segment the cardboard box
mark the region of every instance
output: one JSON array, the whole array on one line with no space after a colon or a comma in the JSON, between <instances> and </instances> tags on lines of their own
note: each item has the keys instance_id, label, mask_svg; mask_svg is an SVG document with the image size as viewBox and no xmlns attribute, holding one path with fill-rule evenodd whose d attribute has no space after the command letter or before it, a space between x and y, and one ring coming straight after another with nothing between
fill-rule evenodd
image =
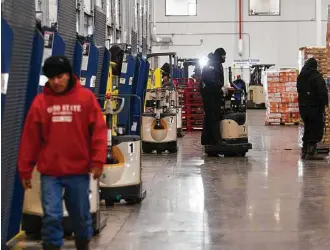
<instances>
[{"instance_id":1,"label":"cardboard box","mask_svg":"<svg viewBox=\"0 0 330 250\"><path fill-rule=\"evenodd\" d=\"M296 87L297 84L296 81L292 81L294 82L288 82L284 83L284 86L287 87Z\"/></svg>"},{"instance_id":2,"label":"cardboard box","mask_svg":"<svg viewBox=\"0 0 330 250\"><path fill-rule=\"evenodd\" d=\"M267 93L281 93L285 92L285 87L283 86L279 87L268 87L267 91L269 92Z\"/></svg>"},{"instance_id":3,"label":"cardboard box","mask_svg":"<svg viewBox=\"0 0 330 250\"><path fill-rule=\"evenodd\" d=\"M281 119L267 119L267 122L272 123L281 123Z\"/></svg>"},{"instance_id":4,"label":"cardboard box","mask_svg":"<svg viewBox=\"0 0 330 250\"><path fill-rule=\"evenodd\" d=\"M282 113L271 113L267 114L267 116L269 119L276 118L281 118L282 117Z\"/></svg>"},{"instance_id":5,"label":"cardboard box","mask_svg":"<svg viewBox=\"0 0 330 250\"><path fill-rule=\"evenodd\" d=\"M272 83L276 83L280 82L280 81L279 77L268 77L267 75L267 82L268 84Z\"/></svg>"},{"instance_id":6,"label":"cardboard box","mask_svg":"<svg viewBox=\"0 0 330 250\"><path fill-rule=\"evenodd\" d=\"M285 92L297 92L297 88L295 87L286 87L285 90Z\"/></svg>"}]
</instances>

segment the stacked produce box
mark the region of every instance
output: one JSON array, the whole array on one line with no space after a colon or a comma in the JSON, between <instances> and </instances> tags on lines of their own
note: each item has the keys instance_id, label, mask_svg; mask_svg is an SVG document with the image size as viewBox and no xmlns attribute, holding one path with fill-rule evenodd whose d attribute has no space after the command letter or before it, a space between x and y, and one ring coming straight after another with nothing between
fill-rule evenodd
<instances>
[{"instance_id":1,"label":"stacked produce box","mask_svg":"<svg viewBox=\"0 0 330 250\"><path fill-rule=\"evenodd\" d=\"M303 47L299 49L301 54L302 62L302 67L306 60L313 57L318 61L318 69L325 79L326 78L327 78L328 69L327 62L327 58L326 47Z\"/></svg>"},{"instance_id":2,"label":"stacked produce box","mask_svg":"<svg viewBox=\"0 0 330 250\"><path fill-rule=\"evenodd\" d=\"M327 59L326 74L326 80L328 87L328 91L329 99L330 101L330 5L328 5L328 21L327 25L326 46L326 55ZM325 123L325 133L322 141L324 145L326 145L330 147L330 108L327 108L326 112Z\"/></svg>"},{"instance_id":3,"label":"stacked produce box","mask_svg":"<svg viewBox=\"0 0 330 250\"><path fill-rule=\"evenodd\" d=\"M296 86L297 72L293 70L286 71L273 71L267 73L267 80L265 85L266 91L266 118L265 123L266 125L277 124L298 124L299 119L298 96Z\"/></svg>"}]
</instances>

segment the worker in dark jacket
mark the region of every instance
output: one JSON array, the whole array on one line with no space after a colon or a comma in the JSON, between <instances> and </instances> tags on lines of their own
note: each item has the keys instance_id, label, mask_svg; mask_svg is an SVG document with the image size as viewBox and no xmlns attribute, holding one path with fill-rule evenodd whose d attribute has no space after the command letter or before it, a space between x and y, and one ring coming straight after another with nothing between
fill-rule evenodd
<instances>
[{"instance_id":1,"label":"worker in dark jacket","mask_svg":"<svg viewBox=\"0 0 330 250\"><path fill-rule=\"evenodd\" d=\"M299 75L297 81L298 98L300 113L304 123L304 134L302 140L303 140L302 157L308 159L312 158L316 151L317 143L321 141L324 133L325 117L325 107L328 106L328 92L327 87L325 81L322 76L317 69L318 66L315 58L310 58L306 62Z\"/></svg>"},{"instance_id":2,"label":"worker in dark jacket","mask_svg":"<svg viewBox=\"0 0 330 250\"><path fill-rule=\"evenodd\" d=\"M237 79L233 82L233 87L237 89L239 89L243 91L245 96L247 95L246 86L246 84L244 80L242 80L240 75L237 75ZM241 94L235 94L235 99L239 101L241 100Z\"/></svg>"},{"instance_id":3,"label":"worker in dark jacket","mask_svg":"<svg viewBox=\"0 0 330 250\"><path fill-rule=\"evenodd\" d=\"M203 68L201 79L201 88L200 90L202 97L204 112L204 119L203 130L201 140L202 145L209 145L222 144L221 138L220 127L220 122L222 118L223 109L224 103L224 97L222 89L224 85L224 73L222 63L224 63L226 58L226 53L223 48L219 48L215 50L213 55L209 53L209 61L207 65Z\"/></svg>"},{"instance_id":4,"label":"worker in dark jacket","mask_svg":"<svg viewBox=\"0 0 330 250\"><path fill-rule=\"evenodd\" d=\"M170 77L170 65L167 63L163 63L165 64L161 67L162 73L162 87L165 88L173 88L174 86Z\"/></svg>"}]
</instances>

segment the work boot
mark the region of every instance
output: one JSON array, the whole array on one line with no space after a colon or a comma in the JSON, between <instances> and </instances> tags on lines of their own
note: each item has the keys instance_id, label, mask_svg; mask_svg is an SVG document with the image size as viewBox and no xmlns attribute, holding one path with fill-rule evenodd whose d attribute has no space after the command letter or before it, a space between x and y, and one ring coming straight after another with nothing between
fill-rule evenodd
<instances>
[{"instance_id":1,"label":"work boot","mask_svg":"<svg viewBox=\"0 0 330 250\"><path fill-rule=\"evenodd\" d=\"M305 158L307 154L307 148L306 147L302 147L301 150L301 158L304 159L305 159Z\"/></svg>"},{"instance_id":2,"label":"work boot","mask_svg":"<svg viewBox=\"0 0 330 250\"><path fill-rule=\"evenodd\" d=\"M43 246L43 250L60 250L61 248L61 247L51 244L43 243L42 246Z\"/></svg>"},{"instance_id":3,"label":"work boot","mask_svg":"<svg viewBox=\"0 0 330 250\"><path fill-rule=\"evenodd\" d=\"M308 146L305 159L308 160L310 160L315 156L316 152L317 144L315 143L310 143Z\"/></svg>"},{"instance_id":4,"label":"work boot","mask_svg":"<svg viewBox=\"0 0 330 250\"><path fill-rule=\"evenodd\" d=\"M90 240L75 240L75 245L77 250L90 250Z\"/></svg>"}]
</instances>

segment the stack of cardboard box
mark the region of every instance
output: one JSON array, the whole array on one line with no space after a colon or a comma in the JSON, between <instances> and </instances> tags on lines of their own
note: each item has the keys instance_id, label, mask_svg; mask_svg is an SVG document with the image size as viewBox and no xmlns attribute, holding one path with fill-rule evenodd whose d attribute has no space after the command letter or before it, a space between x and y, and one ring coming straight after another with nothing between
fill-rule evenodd
<instances>
[{"instance_id":1,"label":"stack of cardboard box","mask_svg":"<svg viewBox=\"0 0 330 250\"><path fill-rule=\"evenodd\" d=\"M266 90L266 117L265 124L267 125L281 123L285 124L288 123L297 123L299 119L298 95L296 87L297 71L290 70L286 71L267 72L267 81L265 86Z\"/></svg>"},{"instance_id":2,"label":"stack of cardboard box","mask_svg":"<svg viewBox=\"0 0 330 250\"><path fill-rule=\"evenodd\" d=\"M327 26L326 45L326 54L325 52L327 59L326 76L326 80L328 87L328 91L329 99L330 101L330 5L328 5L328 21ZM322 141L323 143L324 144L330 147L330 108L328 108L326 109L325 118L325 133Z\"/></svg>"},{"instance_id":3,"label":"stack of cardboard box","mask_svg":"<svg viewBox=\"0 0 330 250\"><path fill-rule=\"evenodd\" d=\"M303 47L299 49L302 53L302 57L303 61L304 62L310 58L314 57L318 62L318 69L322 74L324 78L327 78L328 71L327 58L326 47Z\"/></svg>"}]
</instances>

